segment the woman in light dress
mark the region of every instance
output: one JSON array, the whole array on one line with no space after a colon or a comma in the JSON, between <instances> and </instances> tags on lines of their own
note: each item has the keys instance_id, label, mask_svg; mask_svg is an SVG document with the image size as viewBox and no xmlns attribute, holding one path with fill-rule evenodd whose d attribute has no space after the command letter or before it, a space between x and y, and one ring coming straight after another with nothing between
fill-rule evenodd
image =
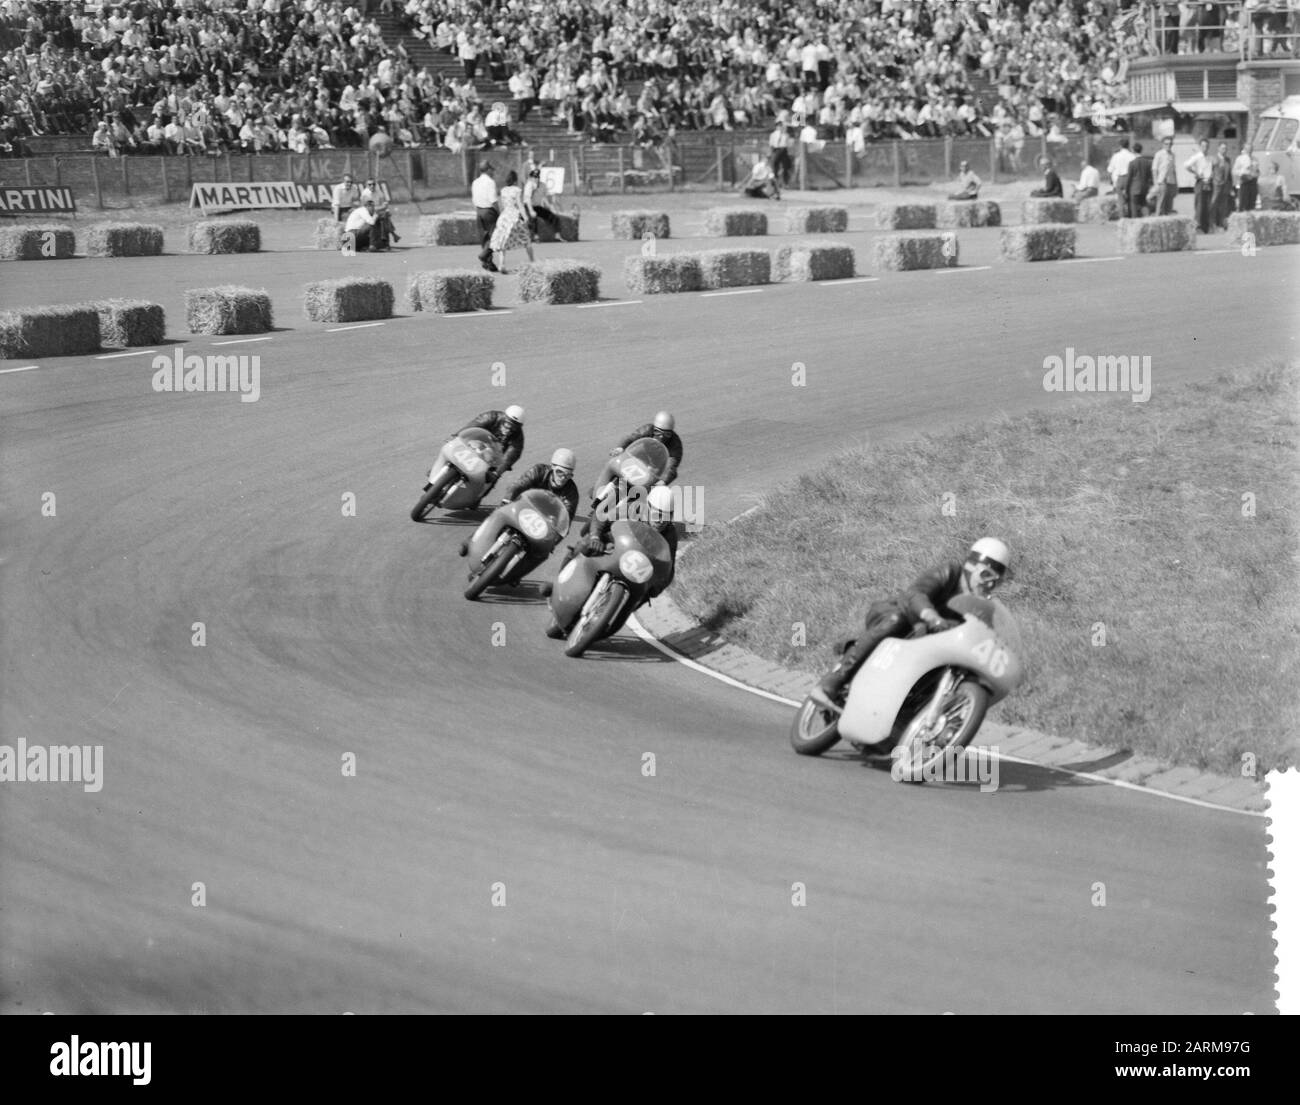
<instances>
[{"instance_id":1,"label":"woman in light dress","mask_svg":"<svg viewBox=\"0 0 1300 1105\"><path fill-rule=\"evenodd\" d=\"M505 256L507 249L523 247L530 262L534 260L529 227L516 172L511 171L499 193L500 213L489 244L495 255L494 260L500 272L506 273Z\"/></svg>"}]
</instances>

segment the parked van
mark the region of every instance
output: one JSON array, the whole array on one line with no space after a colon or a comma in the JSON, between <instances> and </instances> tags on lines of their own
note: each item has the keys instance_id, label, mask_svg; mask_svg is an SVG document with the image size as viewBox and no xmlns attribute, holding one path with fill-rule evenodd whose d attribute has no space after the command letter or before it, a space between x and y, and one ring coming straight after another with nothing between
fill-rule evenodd
<instances>
[{"instance_id":1,"label":"parked van","mask_svg":"<svg viewBox=\"0 0 1300 1105\"><path fill-rule=\"evenodd\" d=\"M1288 97L1278 105L1263 112L1253 137L1254 153L1265 175L1270 172L1270 162L1276 162L1287 184L1288 193L1294 198L1300 196L1300 148L1297 144L1298 131L1300 131L1300 95Z\"/></svg>"}]
</instances>

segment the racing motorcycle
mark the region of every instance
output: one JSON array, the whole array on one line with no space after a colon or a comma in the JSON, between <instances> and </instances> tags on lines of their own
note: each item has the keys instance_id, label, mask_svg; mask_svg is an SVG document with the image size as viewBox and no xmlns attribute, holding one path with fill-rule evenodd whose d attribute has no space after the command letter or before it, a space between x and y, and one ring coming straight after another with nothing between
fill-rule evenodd
<instances>
[{"instance_id":1,"label":"racing motorcycle","mask_svg":"<svg viewBox=\"0 0 1300 1105\"><path fill-rule=\"evenodd\" d=\"M977 732L989 707L1013 691L1024 678L1023 648L1015 619L998 600L965 593L954 597L947 605L962 621L942 631L882 640L853 676L842 713L834 713L806 697L795 716L789 738L797 754L820 755L842 739L869 756L886 756L898 762L891 774L898 781L920 781L948 750L966 747Z\"/></svg>"},{"instance_id":2,"label":"racing motorcycle","mask_svg":"<svg viewBox=\"0 0 1300 1105\"><path fill-rule=\"evenodd\" d=\"M471 564L469 583L464 592L465 599L474 600L489 586L517 584L532 570L542 564L568 532L570 520L567 508L558 496L546 489L529 489L517 499L501 505L477 528L467 543Z\"/></svg>"},{"instance_id":3,"label":"racing motorcycle","mask_svg":"<svg viewBox=\"0 0 1300 1105\"><path fill-rule=\"evenodd\" d=\"M431 468L421 497L411 511L412 521L423 521L434 507L449 510L473 508L485 492L491 471L498 468L502 460L502 451L496 439L485 430L473 426L453 437L442 446L437 459Z\"/></svg>"},{"instance_id":4,"label":"racing motorcycle","mask_svg":"<svg viewBox=\"0 0 1300 1105\"><path fill-rule=\"evenodd\" d=\"M672 568L672 556L667 542L654 527L643 521L620 519L612 523L610 534L614 546L611 552L595 556L579 555L564 565L555 582L548 602L552 617L547 636L567 636L565 656L578 657L594 642L616 633L650 593L666 587Z\"/></svg>"},{"instance_id":5,"label":"racing motorcycle","mask_svg":"<svg viewBox=\"0 0 1300 1105\"><path fill-rule=\"evenodd\" d=\"M591 496L593 508L598 508L600 504L626 501L630 488L648 489L659 481L666 470L670 457L667 448L657 439L646 437L637 439L609 460L595 484Z\"/></svg>"}]
</instances>

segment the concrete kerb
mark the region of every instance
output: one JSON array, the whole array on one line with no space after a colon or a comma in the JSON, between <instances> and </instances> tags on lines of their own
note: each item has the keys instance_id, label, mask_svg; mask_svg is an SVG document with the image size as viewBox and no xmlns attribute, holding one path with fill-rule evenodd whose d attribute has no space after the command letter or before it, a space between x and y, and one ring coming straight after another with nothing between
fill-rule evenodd
<instances>
[{"instance_id":1,"label":"concrete kerb","mask_svg":"<svg viewBox=\"0 0 1300 1105\"><path fill-rule=\"evenodd\" d=\"M1122 751L987 720L978 733L980 745L997 746L1000 759L1036 766L1086 780L1138 790L1197 805L1264 817L1268 802L1264 782L1173 765ZM715 632L706 630L677 606L669 594L663 594L632 616L627 623L634 633L675 658L725 682L795 708L817 681L817 676L779 666L733 644ZM1087 765L1112 760L1119 755L1124 759L1092 771ZM679 553L678 561L691 550L689 544Z\"/></svg>"}]
</instances>

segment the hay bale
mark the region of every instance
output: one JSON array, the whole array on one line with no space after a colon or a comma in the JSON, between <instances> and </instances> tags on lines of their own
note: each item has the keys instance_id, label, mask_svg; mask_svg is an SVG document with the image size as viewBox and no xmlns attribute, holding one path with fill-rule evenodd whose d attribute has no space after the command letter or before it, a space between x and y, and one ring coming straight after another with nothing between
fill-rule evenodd
<instances>
[{"instance_id":1,"label":"hay bale","mask_svg":"<svg viewBox=\"0 0 1300 1105\"><path fill-rule=\"evenodd\" d=\"M1003 260L1021 262L1068 259L1075 256L1076 242L1076 228L1072 225L1056 225L1044 224L1002 228L1000 243L1000 255Z\"/></svg>"},{"instance_id":2,"label":"hay bale","mask_svg":"<svg viewBox=\"0 0 1300 1105\"><path fill-rule=\"evenodd\" d=\"M1058 224L1067 224L1076 222L1077 215L1075 202L1067 199L1049 198L1029 198L1021 202L1021 223L1029 225Z\"/></svg>"},{"instance_id":3,"label":"hay bale","mask_svg":"<svg viewBox=\"0 0 1300 1105\"><path fill-rule=\"evenodd\" d=\"M344 224L331 217L325 217L317 220L313 233L312 242L313 247L319 250L332 250L337 251L341 249L344 235Z\"/></svg>"},{"instance_id":4,"label":"hay bale","mask_svg":"<svg viewBox=\"0 0 1300 1105\"><path fill-rule=\"evenodd\" d=\"M191 253L214 254L250 253L260 251L260 227L250 220L231 220L207 220L190 224L188 231L188 247Z\"/></svg>"},{"instance_id":5,"label":"hay bale","mask_svg":"<svg viewBox=\"0 0 1300 1105\"><path fill-rule=\"evenodd\" d=\"M387 281L372 278L352 277L312 282L304 285L304 313L309 320L320 322L350 322L392 318L394 291L392 284Z\"/></svg>"},{"instance_id":6,"label":"hay bale","mask_svg":"<svg viewBox=\"0 0 1300 1105\"><path fill-rule=\"evenodd\" d=\"M159 256L163 249L163 228L158 225L118 222L109 222L93 225L88 229L86 237L86 256L93 257Z\"/></svg>"},{"instance_id":7,"label":"hay bale","mask_svg":"<svg viewBox=\"0 0 1300 1105\"><path fill-rule=\"evenodd\" d=\"M853 248L845 245L825 245L808 243L781 246L774 252L773 265L773 279L796 282L852 278L855 274L855 256Z\"/></svg>"},{"instance_id":8,"label":"hay bale","mask_svg":"<svg viewBox=\"0 0 1300 1105\"><path fill-rule=\"evenodd\" d=\"M63 224L51 223L0 227L0 260L32 260L73 258L75 251L75 236L72 230Z\"/></svg>"},{"instance_id":9,"label":"hay bale","mask_svg":"<svg viewBox=\"0 0 1300 1105\"><path fill-rule=\"evenodd\" d=\"M614 211L611 216L611 229L613 238L621 240L640 240L648 235L656 239L670 239L670 220L667 212L644 210Z\"/></svg>"},{"instance_id":10,"label":"hay bale","mask_svg":"<svg viewBox=\"0 0 1300 1105\"><path fill-rule=\"evenodd\" d=\"M711 208L706 213L704 232L706 236L762 236L768 233L766 213L760 209L744 207L729 207L725 208Z\"/></svg>"},{"instance_id":11,"label":"hay bale","mask_svg":"<svg viewBox=\"0 0 1300 1105\"><path fill-rule=\"evenodd\" d=\"M1240 247L1245 241L1245 234L1251 234L1254 246L1265 246L1291 244L1300 244L1300 212L1259 211L1234 213L1229 216L1227 229L1229 244Z\"/></svg>"},{"instance_id":12,"label":"hay bale","mask_svg":"<svg viewBox=\"0 0 1300 1105\"><path fill-rule=\"evenodd\" d=\"M876 208L876 227L895 230L932 229L936 226L937 211L935 203L929 204L881 204Z\"/></svg>"},{"instance_id":13,"label":"hay bale","mask_svg":"<svg viewBox=\"0 0 1300 1105\"><path fill-rule=\"evenodd\" d=\"M132 347L158 344L165 340L165 314L161 305L141 300L125 299L108 299L95 302L98 315L101 344L106 347Z\"/></svg>"},{"instance_id":14,"label":"hay bale","mask_svg":"<svg viewBox=\"0 0 1300 1105\"><path fill-rule=\"evenodd\" d=\"M703 285L699 259L696 254L685 253L665 256L633 256L625 258L623 272L625 283L631 292L639 294L663 294L699 291Z\"/></svg>"},{"instance_id":15,"label":"hay bale","mask_svg":"<svg viewBox=\"0 0 1300 1105\"><path fill-rule=\"evenodd\" d=\"M218 287L186 290L185 295L187 328L191 333L214 334L249 334L266 332L272 328L272 311L269 297L265 292L237 286Z\"/></svg>"},{"instance_id":16,"label":"hay bale","mask_svg":"<svg viewBox=\"0 0 1300 1105\"><path fill-rule=\"evenodd\" d=\"M559 259L525 264L519 270L519 289L521 301L560 304L593 302L599 298L600 270L592 265L576 261Z\"/></svg>"},{"instance_id":17,"label":"hay bale","mask_svg":"<svg viewBox=\"0 0 1300 1105\"><path fill-rule=\"evenodd\" d=\"M1178 215L1121 219L1117 223L1120 252L1124 254L1176 251L1194 249L1196 244L1196 224L1192 218Z\"/></svg>"},{"instance_id":18,"label":"hay bale","mask_svg":"<svg viewBox=\"0 0 1300 1105\"><path fill-rule=\"evenodd\" d=\"M993 201L983 200L955 200L936 203L936 226L942 228L996 227L1001 225L1001 214L999 204Z\"/></svg>"},{"instance_id":19,"label":"hay bale","mask_svg":"<svg viewBox=\"0 0 1300 1105\"><path fill-rule=\"evenodd\" d=\"M1077 201L1077 207L1076 220L1081 223L1104 223L1118 220L1121 216L1121 210L1118 196L1098 196Z\"/></svg>"},{"instance_id":20,"label":"hay bale","mask_svg":"<svg viewBox=\"0 0 1300 1105\"><path fill-rule=\"evenodd\" d=\"M579 240L579 215L575 213L564 213L556 212L558 220L558 226L553 226L549 223L539 219L537 241L544 243L559 241L570 242L575 242Z\"/></svg>"},{"instance_id":21,"label":"hay bale","mask_svg":"<svg viewBox=\"0 0 1300 1105\"><path fill-rule=\"evenodd\" d=\"M841 233L847 231L848 213L846 208L837 206L794 206L786 209L787 233Z\"/></svg>"},{"instance_id":22,"label":"hay bale","mask_svg":"<svg viewBox=\"0 0 1300 1105\"><path fill-rule=\"evenodd\" d=\"M702 288L713 289L764 284L771 283L772 256L768 250L752 249L722 249L696 252L695 256L699 262Z\"/></svg>"},{"instance_id":23,"label":"hay bale","mask_svg":"<svg viewBox=\"0 0 1300 1105\"><path fill-rule=\"evenodd\" d=\"M412 273L406 292L407 307L414 312L455 313L491 309L494 284L492 277L485 272L470 270L437 270Z\"/></svg>"},{"instance_id":24,"label":"hay bale","mask_svg":"<svg viewBox=\"0 0 1300 1105\"><path fill-rule=\"evenodd\" d=\"M875 264L878 269L896 271L953 267L958 264L959 248L957 234L950 232L937 233L904 233L881 236L875 243L874 252Z\"/></svg>"},{"instance_id":25,"label":"hay bale","mask_svg":"<svg viewBox=\"0 0 1300 1105\"><path fill-rule=\"evenodd\" d=\"M482 240L482 232L479 228L476 214L456 214L420 216L417 233L421 244L442 246L465 245L481 246Z\"/></svg>"},{"instance_id":26,"label":"hay bale","mask_svg":"<svg viewBox=\"0 0 1300 1105\"><path fill-rule=\"evenodd\" d=\"M93 304L22 308L0 313L0 358L25 358L73 355L97 352L100 348L100 323L98 311Z\"/></svg>"}]
</instances>

